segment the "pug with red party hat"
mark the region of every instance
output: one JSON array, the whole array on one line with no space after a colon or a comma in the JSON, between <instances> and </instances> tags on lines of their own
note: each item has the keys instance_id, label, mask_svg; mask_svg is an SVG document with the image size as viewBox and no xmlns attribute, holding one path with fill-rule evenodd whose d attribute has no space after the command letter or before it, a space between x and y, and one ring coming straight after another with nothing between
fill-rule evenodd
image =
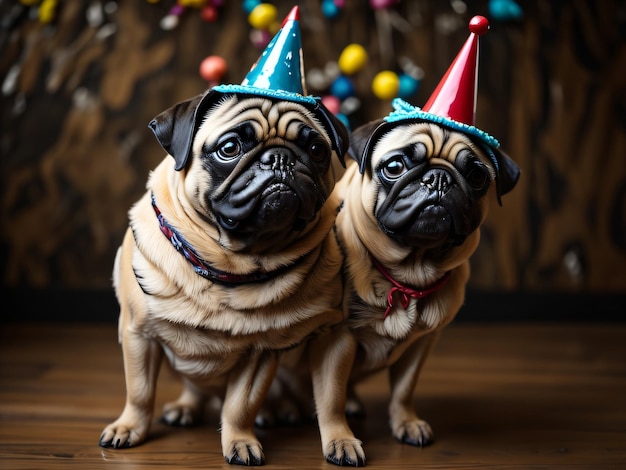
<instances>
[{"instance_id":1,"label":"pug with red party hat","mask_svg":"<svg viewBox=\"0 0 626 470\"><path fill-rule=\"evenodd\" d=\"M215 395L222 399L220 430L223 455L229 464L262 465L266 459L254 429L255 418L271 382L281 353L341 321L341 256L330 235L339 202L331 193L340 174L348 142L347 129L321 104L321 99L305 94L298 10L296 6L240 85L217 85L204 94L177 104L157 116L149 125L167 155L150 174L145 195L129 210L129 227L115 259L113 277L115 292L120 305L119 336L123 351L127 394L126 404L118 419L104 428L99 443L102 447L121 448L135 446L147 439L152 420L158 372L163 358L182 376L184 389L177 401L166 404L162 420L173 425L191 425L201 418L208 398ZM315 367L324 367L322 358Z\"/></svg>"},{"instance_id":2,"label":"pug with red party hat","mask_svg":"<svg viewBox=\"0 0 626 470\"><path fill-rule=\"evenodd\" d=\"M453 319L463 303L466 284L470 274L469 259L479 244L480 228L488 212L489 193L494 192L498 201L515 186L520 174L518 166L500 150L498 140L474 126L477 78L478 37L488 30L487 18L476 16L469 22L470 36L425 106L421 110L400 99L393 100L394 111L383 119L365 125L352 131L347 171L334 190L343 202L335 223L336 236L345 258L345 288L344 303L349 331L326 352L335 358L334 374L337 381L349 376L347 395L336 394L323 403L316 392L316 408L327 410L324 421L335 423L336 429L347 427L345 414L360 414L364 410L353 389L360 381L382 370L388 370L391 395L388 408L392 435L401 442L423 447L434 440L430 425L418 416L413 406L413 396L420 371L443 327ZM356 466L364 464L364 459L348 462ZM279 378L289 374L281 369Z\"/></svg>"},{"instance_id":3,"label":"pug with red party hat","mask_svg":"<svg viewBox=\"0 0 626 470\"><path fill-rule=\"evenodd\" d=\"M351 370L347 409L353 412L362 412L362 407L354 391L354 385L364 378L383 369L388 370L391 395L388 409L392 434L398 441L418 446L428 445L433 439L433 432L427 422L419 418L413 406L413 395L420 371L443 327L453 319L463 303L466 284L470 275L469 259L479 244L481 225L488 214L489 194L493 190L498 201L515 186L520 174L519 167L501 150L497 140L474 125L477 82L478 37L486 32L489 26L486 18L477 16L469 22L470 36L422 110L398 98L393 101L394 111L380 121L370 123L355 130L351 136L350 154L354 160L336 191L344 202L336 221L337 237L346 254L347 293L345 301L349 314L348 324L358 346Z\"/></svg>"}]
</instances>

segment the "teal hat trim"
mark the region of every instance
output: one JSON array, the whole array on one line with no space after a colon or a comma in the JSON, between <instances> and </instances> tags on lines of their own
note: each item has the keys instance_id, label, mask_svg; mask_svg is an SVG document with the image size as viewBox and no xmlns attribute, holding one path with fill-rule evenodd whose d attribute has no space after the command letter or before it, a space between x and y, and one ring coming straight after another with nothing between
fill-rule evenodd
<instances>
[{"instance_id":1,"label":"teal hat trim","mask_svg":"<svg viewBox=\"0 0 626 470\"><path fill-rule=\"evenodd\" d=\"M316 106L322 100L318 97L312 96L307 96L297 93L289 92L282 90L274 90L244 85L230 84L221 84L213 87L212 90L222 93L237 93L260 96L280 100L284 100Z\"/></svg>"},{"instance_id":2,"label":"teal hat trim","mask_svg":"<svg viewBox=\"0 0 626 470\"><path fill-rule=\"evenodd\" d=\"M395 98L392 102L394 111L383 119L389 123L395 123L405 120L419 120L431 122L441 125L478 138L489 147L495 149L500 146L498 140L485 132L473 126L466 124L444 117L423 111L418 107L416 107L399 98Z\"/></svg>"}]
</instances>

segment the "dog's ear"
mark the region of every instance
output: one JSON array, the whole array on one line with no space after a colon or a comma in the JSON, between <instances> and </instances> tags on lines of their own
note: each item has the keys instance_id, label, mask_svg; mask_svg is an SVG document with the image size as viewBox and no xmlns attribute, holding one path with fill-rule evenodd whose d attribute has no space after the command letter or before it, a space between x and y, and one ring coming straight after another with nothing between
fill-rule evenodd
<instances>
[{"instance_id":1,"label":"dog's ear","mask_svg":"<svg viewBox=\"0 0 626 470\"><path fill-rule=\"evenodd\" d=\"M344 156L348 150L349 146L349 134L344 124L327 108L320 102L318 105L317 110L323 126L329 134L333 143L333 147L336 151L339 157L341 164L345 169L345 160Z\"/></svg>"},{"instance_id":2,"label":"dog's ear","mask_svg":"<svg viewBox=\"0 0 626 470\"><path fill-rule=\"evenodd\" d=\"M157 115L149 124L150 129L152 130L160 144L175 160L175 169L178 171L184 168L189 156L193 139L204 115L208 109L221 95L210 91L177 104Z\"/></svg>"},{"instance_id":3,"label":"dog's ear","mask_svg":"<svg viewBox=\"0 0 626 470\"><path fill-rule=\"evenodd\" d=\"M496 179L497 197L499 205L502 205L501 196L511 191L516 185L519 179L521 172L517 164L505 153L499 149L492 149L492 151L498 164Z\"/></svg>"},{"instance_id":4,"label":"dog's ear","mask_svg":"<svg viewBox=\"0 0 626 470\"><path fill-rule=\"evenodd\" d=\"M349 156L355 160L359 165L360 173L363 174L368 166L371 150L370 146L373 138L378 137L386 123L381 120L376 120L365 124L359 127L352 132L350 136L350 143Z\"/></svg>"}]
</instances>

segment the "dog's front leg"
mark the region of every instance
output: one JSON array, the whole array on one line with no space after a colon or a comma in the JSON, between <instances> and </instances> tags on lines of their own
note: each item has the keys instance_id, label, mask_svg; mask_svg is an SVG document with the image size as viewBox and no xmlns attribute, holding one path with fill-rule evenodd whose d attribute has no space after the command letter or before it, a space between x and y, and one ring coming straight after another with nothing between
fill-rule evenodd
<instances>
[{"instance_id":1,"label":"dog's front leg","mask_svg":"<svg viewBox=\"0 0 626 470\"><path fill-rule=\"evenodd\" d=\"M144 441L148 432L153 413L156 384L163 354L161 347L156 341L136 331L133 326L122 329L122 345L125 371L126 389L127 393L125 406L123 412L117 420L106 427L100 437L99 445L103 447L124 448L138 445Z\"/></svg>"},{"instance_id":2,"label":"dog's front leg","mask_svg":"<svg viewBox=\"0 0 626 470\"><path fill-rule=\"evenodd\" d=\"M440 334L439 330L425 335L414 342L394 364L390 365L389 372L391 395L389 407L390 422L393 436L402 442L420 447L432 443L434 436L429 424L417 416L413 403L413 395L421 369Z\"/></svg>"},{"instance_id":3,"label":"dog's front leg","mask_svg":"<svg viewBox=\"0 0 626 470\"><path fill-rule=\"evenodd\" d=\"M248 465L263 465L265 460L261 444L256 437L254 431L254 422L268 391L276 372L277 364L277 353L272 351L259 351L245 357L230 375L227 386L221 417L221 439L224 458L229 464Z\"/></svg>"},{"instance_id":4,"label":"dog's front leg","mask_svg":"<svg viewBox=\"0 0 626 470\"><path fill-rule=\"evenodd\" d=\"M328 333L322 334L312 340L309 346L314 398L323 451L327 461L340 466L365 466L365 455L361 441L356 439L348 424L345 411L346 403L347 384L356 351L356 341L352 334L344 326L334 328Z\"/></svg>"}]
</instances>

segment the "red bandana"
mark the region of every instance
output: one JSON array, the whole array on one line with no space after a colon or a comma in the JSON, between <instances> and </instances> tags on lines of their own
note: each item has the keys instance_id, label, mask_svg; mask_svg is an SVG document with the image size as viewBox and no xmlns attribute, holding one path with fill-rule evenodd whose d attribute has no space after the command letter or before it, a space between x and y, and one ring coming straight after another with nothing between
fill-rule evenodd
<instances>
[{"instance_id":1,"label":"red bandana","mask_svg":"<svg viewBox=\"0 0 626 470\"><path fill-rule=\"evenodd\" d=\"M443 287L450 278L450 271L446 272L441 278L428 288L422 290L418 290L401 284L391 277L391 276L380 262L373 257L371 257L372 260L377 269L392 283L392 286L388 292L387 297L387 307L384 314L384 320L390 314L395 300L394 295L397 291L398 295L397 297L402 307L406 309L409 304L410 298L421 299Z\"/></svg>"}]
</instances>

